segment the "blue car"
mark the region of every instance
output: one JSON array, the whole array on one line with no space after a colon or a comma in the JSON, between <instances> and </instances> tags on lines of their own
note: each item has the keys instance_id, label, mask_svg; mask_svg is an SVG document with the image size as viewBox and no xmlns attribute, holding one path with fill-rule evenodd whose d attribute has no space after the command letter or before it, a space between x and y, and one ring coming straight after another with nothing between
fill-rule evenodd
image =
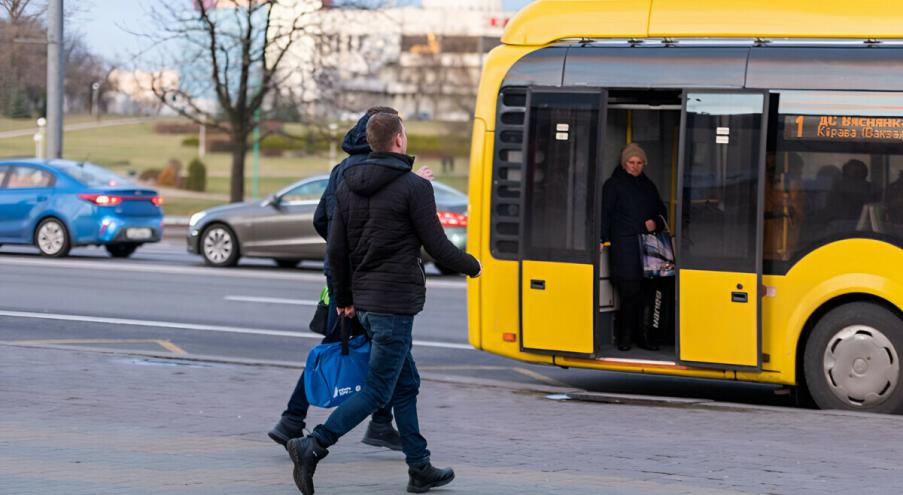
<instances>
[{"instance_id":1,"label":"blue car","mask_svg":"<svg viewBox=\"0 0 903 495\"><path fill-rule=\"evenodd\" d=\"M139 186L94 164L61 160L8 159L0 161L0 244L19 244L36 246L44 256L65 257L73 246L103 245L112 257L129 257L141 244L160 241L162 234L162 199L156 191Z\"/></svg>"}]
</instances>

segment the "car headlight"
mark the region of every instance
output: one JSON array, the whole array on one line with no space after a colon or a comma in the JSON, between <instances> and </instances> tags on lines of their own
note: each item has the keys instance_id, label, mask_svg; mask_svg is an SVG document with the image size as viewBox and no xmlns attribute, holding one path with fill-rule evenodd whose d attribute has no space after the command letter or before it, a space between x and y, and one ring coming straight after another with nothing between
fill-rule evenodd
<instances>
[{"instance_id":1,"label":"car headlight","mask_svg":"<svg viewBox=\"0 0 903 495\"><path fill-rule=\"evenodd\" d=\"M194 227L203 218L207 215L207 213L202 211L194 214L190 216L189 223L189 227Z\"/></svg>"}]
</instances>

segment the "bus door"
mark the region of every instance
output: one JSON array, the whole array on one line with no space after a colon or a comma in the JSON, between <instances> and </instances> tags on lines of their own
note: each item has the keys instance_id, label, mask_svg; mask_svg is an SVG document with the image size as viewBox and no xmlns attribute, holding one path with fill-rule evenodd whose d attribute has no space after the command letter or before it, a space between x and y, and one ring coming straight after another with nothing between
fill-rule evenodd
<instances>
[{"instance_id":1,"label":"bus door","mask_svg":"<svg viewBox=\"0 0 903 495\"><path fill-rule=\"evenodd\" d=\"M760 293L762 268L763 198L766 134L767 94L760 92L689 91L685 93L681 132L681 158L679 174L681 196L677 237L678 358L683 364L731 369L761 369L761 322Z\"/></svg>"},{"instance_id":2,"label":"bus door","mask_svg":"<svg viewBox=\"0 0 903 495\"><path fill-rule=\"evenodd\" d=\"M563 90L534 88L528 92L527 113L527 139L523 140L527 167L524 176L524 202L521 209L520 282L521 350L533 352L590 356L596 352L595 331L598 310L598 274L600 195L598 163L601 130L605 128L606 91L598 89Z\"/></svg>"}]
</instances>

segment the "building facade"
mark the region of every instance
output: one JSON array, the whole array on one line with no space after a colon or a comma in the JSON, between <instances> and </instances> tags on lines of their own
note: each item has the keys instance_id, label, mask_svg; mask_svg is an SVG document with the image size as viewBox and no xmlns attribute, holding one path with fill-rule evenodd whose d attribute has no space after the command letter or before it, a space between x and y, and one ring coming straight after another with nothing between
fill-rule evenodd
<instances>
[{"instance_id":1,"label":"building facade","mask_svg":"<svg viewBox=\"0 0 903 495\"><path fill-rule=\"evenodd\" d=\"M503 12L500 0L423 0L420 6L389 7L378 9L354 9L321 4L312 14L310 2L300 2L294 12L286 11L283 16L298 15L299 11L307 11L305 18L310 27L304 38L294 45L290 58L284 66L288 95L304 107L306 112L347 117L359 114L360 110L375 105L394 106L408 119L468 120L471 116L484 55L496 45L512 12Z\"/></svg>"}]
</instances>

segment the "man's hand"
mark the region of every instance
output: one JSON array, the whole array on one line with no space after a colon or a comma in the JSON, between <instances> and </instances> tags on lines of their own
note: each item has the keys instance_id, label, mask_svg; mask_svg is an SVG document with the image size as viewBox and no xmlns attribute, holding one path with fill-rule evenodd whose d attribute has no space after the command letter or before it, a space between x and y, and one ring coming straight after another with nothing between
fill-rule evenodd
<instances>
[{"instance_id":1,"label":"man's hand","mask_svg":"<svg viewBox=\"0 0 903 495\"><path fill-rule=\"evenodd\" d=\"M342 308L337 306L337 312L340 317L343 316L349 318L354 318L356 313L355 314L355 309L353 305L346 307Z\"/></svg>"},{"instance_id":2,"label":"man's hand","mask_svg":"<svg viewBox=\"0 0 903 495\"><path fill-rule=\"evenodd\" d=\"M656 229L656 221L650 219L645 221L645 226L648 232L654 232Z\"/></svg>"},{"instance_id":3,"label":"man's hand","mask_svg":"<svg viewBox=\"0 0 903 495\"><path fill-rule=\"evenodd\" d=\"M477 261L480 266L480 269L478 273L475 275L470 278L479 278L481 275L483 270L481 262L478 259Z\"/></svg>"},{"instance_id":4,"label":"man's hand","mask_svg":"<svg viewBox=\"0 0 903 495\"><path fill-rule=\"evenodd\" d=\"M419 176L427 180L432 181L434 180L434 175L432 170L428 166L424 166L419 168L415 173Z\"/></svg>"}]
</instances>

